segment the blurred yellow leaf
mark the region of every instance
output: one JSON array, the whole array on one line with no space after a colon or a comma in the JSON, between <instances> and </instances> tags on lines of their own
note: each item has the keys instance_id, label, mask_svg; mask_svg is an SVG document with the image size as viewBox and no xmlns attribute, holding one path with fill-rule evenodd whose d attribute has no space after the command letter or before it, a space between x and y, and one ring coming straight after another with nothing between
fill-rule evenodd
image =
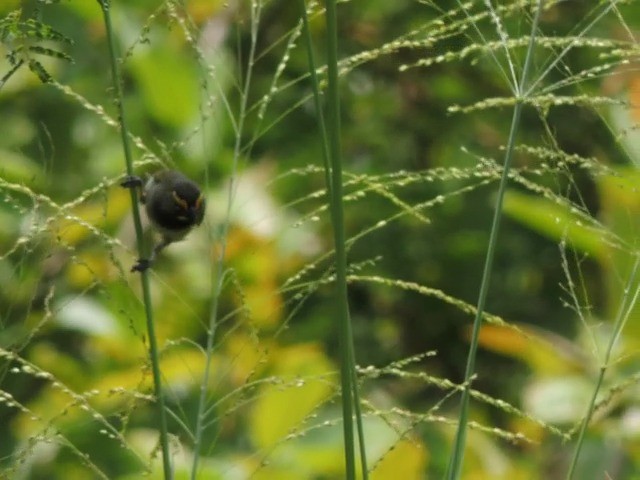
<instances>
[{"instance_id":1,"label":"blurred yellow leaf","mask_svg":"<svg viewBox=\"0 0 640 480\"><path fill-rule=\"evenodd\" d=\"M259 328L272 327L278 324L281 318L283 303L282 297L278 289L279 277L282 272L281 259L272 242L266 241L245 228L234 228L231 232L227 254L227 258L239 277L242 289L242 300L251 312L250 319Z\"/></svg>"},{"instance_id":2,"label":"blurred yellow leaf","mask_svg":"<svg viewBox=\"0 0 640 480\"><path fill-rule=\"evenodd\" d=\"M271 327L277 325L281 318L282 303L282 298L278 292L277 284L270 282L266 282L266 284L254 285L246 287L243 292L245 301L251 313L251 320L259 327Z\"/></svg>"},{"instance_id":3,"label":"blurred yellow leaf","mask_svg":"<svg viewBox=\"0 0 640 480\"><path fill-rule=\"evenodd\" d=\"M249 377L259 373L265 362L266 356L265 351L269 350L273 355L278 347L268 340L262 338L259 344L257 338L240 332L239 334L231 335L226 338L224 343L225 349L225 357L231 360L232 364L229 374L231 378L232 383L237 386L244 384Z\"/></svg>"},{"instance_id":4,"label":"blurred yellow leaf","mask_svg":"<svg viewBox=\"0 0 640 480\"><path fill-rule=\"evenodd\" d=\"M401 440L380 461L369 477L372 480L385 480L389 479L416 480L424 478L428 459L428 453L423 445L415 441L405 440Z\"/></svg>"},{"instance_id":5,"label":"blurred yellow leaf","mask_svg":"<svg viewBox=\"0 0 640 480\"><path fill-rule=\"evenodd\" d=\"M111 263L108 257L103 253L90 252L77 255L76 259L73 263L69 263L67 269L66 273L70 286L74 287L78 289L82 289L87 287L97 280L104 281L110 279Z\"/></svg>"},{"instance_id":6,"label":"blurred yellow leaf","mask_svg":"<svg viewBox=\"0 0 640 480\"><path fill-rule=\"evenodd\" d=\"M279 380L263 386L250 415L250 430L253 441L259 448L271 448L287 435L296 431L307 416L327 398L331 395L334 388L333 384L326 376L336 370L317 344L303 344L286 348L278 351L274 358L273 376Z\"/></svg>"},{"instance_id":7,"label":"blurred yellow leaf","mask_svg":"<svg viewBox=\"0 0 640 480\"><path fill-rule=\"evenodd\" d=\"M518 325L520 331L506 327L494 325L483 325L480 331L479 344L485 349L521 360L527 364L538 374L555 374L573 371L583 366L579 350L567 340L549 332L542 332L526 326ZM470 338L470 327L467 334Z\"/></svg>"},{"instance_id":8,"label":"blurred yellow leaf","mask_svg":"<svg viewBox=\"0 0 640 480\"><path fill-rule=\"evenodd\" d=\"M100 199L82 204L71 211L71 214L87 224L85 226L76 219L70 219L66 218L59 221L53 226L53 230L60 238L64 243L75 246L91 234L90 228L103 228L114 225L120 221L131 208L129 193L121 188L112 188L108 193L106 207L104 199Z\"/></svg>"},{"instance_id":9,"label":"blurred yellow leaf","mask_svg":"<svg viewBox=\"0 0 640 480\"><path fill-rule=\"evenodd\" d=\"M224 0L191 0L186 5L187 10L189 13L189 18L197 24L200 24L210 20L219 11L226 8L227 2Z\"/></svg>"},{"instance_id":10,"label":"blurred yellow leaf","mask_svg":"<svg viewBox=\"0 0 640 480\"><path fill-rule=\"evenodd\" d=\"M197 388L200 384L204 370L204 357L201 351L182 348L177 348L164 351L160 364L163 377L163 381L167 388L176 391L183 391ZM153 386L150 368L146 372L141 364L132 363L129 367L115 371L98 378L91 388L97 390L103 394L100 398L105 406L114 402L110 393L113 389L137 390L146 393L151 393ZM216 371L220 363L220 358L214 355L212 361L212 370Z\"/></svg>"},{"instance_id":11,"label":"blurred yellow leaf","mask_svg":"<svg viewBox=\"0 0 640 480\"><path fill-rule=\"evenodd\" d=\"M20 0L7 0L3 1L0 7L0 13L3 14L8 13L11 9L16 8L21 4Z\"/></svg>"}]
</instances>

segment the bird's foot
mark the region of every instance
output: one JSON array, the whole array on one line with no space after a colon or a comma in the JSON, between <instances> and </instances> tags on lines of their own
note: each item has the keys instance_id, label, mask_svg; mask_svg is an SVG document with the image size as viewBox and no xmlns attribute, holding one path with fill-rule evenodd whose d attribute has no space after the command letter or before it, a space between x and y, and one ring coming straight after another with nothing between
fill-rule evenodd
<instances>
[{"instance_id":1,"label":"bird's foot","mask_svg":"<svg viewBox=\"0 0 640 480\"><path fill-rule=\"evenodd\" d=\"M120 184L121 187L128 188L139 188L143 186L143 182L141 178L141 177L133 175L127 175L124 179Z\"/></svg>"},{"instance_id":2,"label":"bird's foot","mask_svg":"<svg viewBox=\"0 0 640 480\"><path fill-rule=\"evenodd\" d=\"M131 272L143 272L150 268L153 262L149 259L139 259L135 265L131 268Z\"/></svg>"}]
</instances>

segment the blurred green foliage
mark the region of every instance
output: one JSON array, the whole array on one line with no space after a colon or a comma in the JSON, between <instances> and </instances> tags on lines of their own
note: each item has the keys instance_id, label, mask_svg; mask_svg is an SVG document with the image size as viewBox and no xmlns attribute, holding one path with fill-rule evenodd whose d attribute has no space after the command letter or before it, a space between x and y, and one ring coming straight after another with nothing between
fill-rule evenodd
<instances>
[{"instance_id":1,"label":"blurred green foliage","mask_svg":"<svg viewBox=\"0 0 640 480\"><path fill-rule=\"evenodd\" d=\"M111 1L122 61L124 90L138 172L177 167L202 184L210 206L204 227L166 251L152 274L153 299L169 406L177 478L187 478L192 454L203 456L198 478L341 478L343 458L340 433L330 236L319 141L296 11L288 2L267 2L254 25L247 2ZM127 272L134 259L129 197L117 184L125 168L113 105L102 16L96 1L3 2L0 11L0 243L0 475L9 478L139 478L144 471L159 479L160 469L144 320L136 276ZM491 108L492 97L512 102L503 47L487 48L499 38L482 2L470 2L471 16L464 15L457 2L378 1L341 3L343 141L352 307L372 478L440 478L446 466L455 416L455 384L462 378L503 148L511 119L508 107ZM638 51L627 30L640 18L638 2L627 2L599 18L607 2L547 2L535 64L536 79L561 57L538 87L537 94L574 97L568 104L532 103L524 116L488 304L487 326L483 329L464 479L562 478L572 449L568 437L583 416L623 294L635 295L639 281L628 282L637 252L637 162L637 72L623 64ZM618 343L576 478L627 478L640 467L637 390L637 310L634 306ZM207 427L203 452L192 452L196 406L204 364L203 345L212 305L215 260L225 242L227 268L207 393ZM531 2L501 2L497 10L511 39L527 38ZM318 52L323 52L324 22L315 5L311 25ZM525 51L519 44L508 47L517 70ZM256 63L248 66L253 24L256 28ZM236 188L227 219L227 189L232 175ZM225 220L230 226L228 238L219 237ZM249 107L240 118L242 99Z\"/></svg>"}]
</instances>

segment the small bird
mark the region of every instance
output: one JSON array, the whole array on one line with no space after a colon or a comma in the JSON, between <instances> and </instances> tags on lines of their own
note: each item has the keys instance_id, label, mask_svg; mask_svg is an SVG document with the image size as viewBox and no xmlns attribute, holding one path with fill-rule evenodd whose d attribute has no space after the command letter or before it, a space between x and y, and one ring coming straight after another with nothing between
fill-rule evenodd
<instances>
[{"instance_id":1,"label":"small bird","mask_svg":"<svg viewBox=\"0 0 640 480\"><path fill-rule=\"evenodd\" d=\"M147 215L154 229L161 234L161 241L155 245L149 259L140 258L130 271L143 271L150 267L161 250L170 244L182 240L196 226L201 225L206 207L204 197L197 184L178 171L172 170L161 170L151 175L143 187L143 182L141 178L136 176L129 176L120 184L126 188L142 188L140 195L140 202L144 204Z\"/></svg>"}]
</instances>

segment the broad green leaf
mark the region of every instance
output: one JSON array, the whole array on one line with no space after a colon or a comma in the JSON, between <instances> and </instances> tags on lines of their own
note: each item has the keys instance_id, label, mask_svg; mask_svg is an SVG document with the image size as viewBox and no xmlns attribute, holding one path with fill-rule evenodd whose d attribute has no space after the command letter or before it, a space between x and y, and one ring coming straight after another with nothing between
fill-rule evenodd
<instances>
[{"instance_id":1,"label":"broad green leaf","mask_svg":"<svg viewBox=\"0 0 640 480\"><path fill-rule=\"evenodd\" d=\"M197 73L189 57L180 54L167 48L156 48L135 56L131 61L132 70L139 84L139 89L147 111L153 116L155 120L169 127L180 128L190 121L198 113L199 91L198 78Z\"/></svg>"},{"instance_id":2,"label":"broad green leaf","mask_svg":"<svg viewBox=\"0 0 640 480\"><path fill-rule=\"evenodd\" d=\"M597 184L600 202L600 215L612 231L628 246L624 249L612 249L609 260L605 265L605 285L607 297L607 305L606 318L614 319L618 312L621 300L626 292L634 292L640 283L637 276L629 284L636 259L638 240L640 236L640 193L637 188L640 183L640 172L636 167L616 168L615 174L599 176L597 180ZM640 336L640 325L637 320L640 314L640 305L636 302L629 317L630 320L625 327L626 339L632 342Z\"/></svg>"},{"instance_id":3,"label":"broad green leaf","mask_svg":"<svg viewBox=\"0 0 640 480\"><path fill-rule=\"evenodd\" d=\"M513 219L529 227L540 234L558 242L565 239L573 248L593 256L601 260L605 257L608 233L594 222L590 224L586 223L584 217L580 216L568 205L559 204L548 199L523 193L513 190L506 191L504 202L504 213Z\"/></svg>"}]
</instances>

